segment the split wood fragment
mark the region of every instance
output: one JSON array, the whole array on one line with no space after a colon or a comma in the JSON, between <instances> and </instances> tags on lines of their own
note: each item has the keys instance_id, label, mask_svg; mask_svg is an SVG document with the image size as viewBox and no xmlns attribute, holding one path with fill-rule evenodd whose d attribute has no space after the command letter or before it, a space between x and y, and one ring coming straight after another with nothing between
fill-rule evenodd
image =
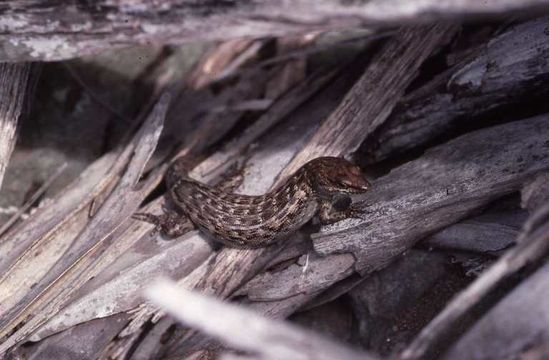
<instances>
[{"instance_id":1,"label":"split wood fragment","mask_svg":"<svg viewBox=\"0 0 549 360\"><path fill-rule=\"evenodd\" d=\"M30 102L34 94L34 90L40 71L38 64L26 63L2 63L0 66L0 187L1 187L6 169L17 138L17 131L19 122L22 115L26 112L28 113Z\"/></svg>"},{"instance_id":2,"label":"split wood fragment","mask_svg":"<svg viewBox=\"0 0 549 360\"><path fill-rule=\"evenodd\" d=\"M388 2L381 0L363 2L335 0L288 0L254 1L252 7L248 1L237 1L225 2L214 5L209 2L200 3L175 0L164 0L161 7L153 2L126 0L111 1L103 0L69 6L54 0L46 0L39 3L15 0L6 0L0 8L1 42L9 45L0 54L0 61L16 61L41 60L50 61L68 59L121 47L151 43L169 44L253 37L281 36L302 33L366 27L399 26L405 23L423 23L437 19L461 19L527 14L549 8L548 0L523 0L519 2L511 0L474 1L468 0L429 0L417 1L401 0Z\"/></svg>"},{"instance_id":3,"label":"split wood fragment","mask_svg":"<svg viewBox=\"0 0 549 360\"><path fill-rule=\"evenodd\" d=\"M145 293L148 298L184 323L216 337L237 349L248 351L262 359L317 359L321 360L336 359L375 359L374 356L354 350L306 330L280 322L269 320L241 307L224 303L218 300L194 293L177 287L175 283L164 280L151 285Z\"/></svg>"}]
</instances>

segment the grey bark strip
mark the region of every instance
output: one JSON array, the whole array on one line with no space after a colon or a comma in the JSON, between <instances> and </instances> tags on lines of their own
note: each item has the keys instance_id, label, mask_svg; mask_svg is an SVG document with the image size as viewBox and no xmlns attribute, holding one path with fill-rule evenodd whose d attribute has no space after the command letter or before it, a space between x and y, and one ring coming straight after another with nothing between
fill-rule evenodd
<instances>
[{"instance_id":1,"label":"grey bark strip","mask_svg":"<svg viewBox=\"0 0 549 360\"><path fill-rule=\"evenodd\" d=\"M249 310L179 288L173 283L164 280L148 288L145 295L155 303L182 322L216 337L238 349L250 352L262 359L334 359L365 360L376 359L372 355L360 352L298 327L264 318ZM235 328L235 324L241 324Z\"/></svg>"},{"instance_id":2,"label":"grey bark strip","mask_svg":"<svg viewBox=\"0 0 549 360\"><path fill-rule=\"evenodd\" d=\"M175 0L163 1L161 7L155 2L125 0L117 1L102 0L91 2L79 2L68 6L62 2L51 0L36 2L30 1L8 0L0 4L0 41L6 45L0 55L1 61L44 60L49 61L67 59L118 47L150 43L177 43L208 40L225 40L243 37L281 36L299 32L321 31L369 26L399 26L406 23L468 18L481 16L501 16L532 12L549 8L549 0L494 0L490 1L456 0L439 1L435 0L413 1L401 0L388 2L383 0L365 1L323 0L258 1L202 2Z\"/></svg>"},{"instance_id":3,"label":"grey bark strip","mask_svg":"<svg viewBox=\"0 0 549 360\"><path fill-rule=\"evenodd\" d=\"M509 247L515 244L516 238L519 233L522 226L529 213L521 209L521 211L490 212L482 215L466 219L443 229L422 241L422 245L442 249L449 249L481 253L496 253Z\"/></svg>"},{"instance_id":4,"label":"grey bark strip","mask_svg":"<svg viewBox=\"0 0 549 360\"><path fill-rule=\"evenodd\" d=\"M19 121L29 103L29 98L32 94L34 77L38 76L37 66L30 63L22 63L18 64L2 63L0 66L0 187L2 186L3 178L17 138L16 133ZM31 71L34 66L35 71Z\"/></svg>"}]
</instances>

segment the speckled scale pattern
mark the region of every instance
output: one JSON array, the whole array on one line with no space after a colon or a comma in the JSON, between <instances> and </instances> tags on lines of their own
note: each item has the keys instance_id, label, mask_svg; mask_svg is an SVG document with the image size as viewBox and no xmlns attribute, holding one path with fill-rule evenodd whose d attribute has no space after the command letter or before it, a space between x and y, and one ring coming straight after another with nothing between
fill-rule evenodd
<instances>
[{"instance_id":1,"label":"speckled scale pattern","mask_svg":"<svg viewBox=\"0 0 549 360\"><path fill-rule=\"evenodd\" d=\"M294 232L318 213L321 221L327 223L358 215L355 209L335 210L331 205L335 196L366 192L370 186L358 167L343 159L332 157L322 157L310 161L289 178L282 185L263 195L255 196L228 193L201 183L188 176L187 165L184 160L174 162L167 172L166 176L169 198L193 224L225 244L233 247L254 248L267 246ZM171 223L161 223L166 219L146 214L138 218L157 224L164 233L176 227L173 221L173 217L169 217Z\"/></svg>"}]
</instances>

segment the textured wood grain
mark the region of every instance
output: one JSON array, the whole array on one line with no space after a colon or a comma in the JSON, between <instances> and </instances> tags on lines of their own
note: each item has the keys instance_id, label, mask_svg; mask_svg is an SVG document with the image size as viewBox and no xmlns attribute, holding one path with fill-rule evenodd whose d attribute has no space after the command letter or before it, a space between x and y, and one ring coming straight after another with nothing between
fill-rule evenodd
<instances>
[{"instance_id":1,"label":"textured wood grain","mask_svg":"<svg viewBox=\"0 0 549 360\"><path fill-rule=\"evenodd\" d=\"M317 359L321 360L336 359L364 360L375 359L373 355L359 352L347 346L342 345L309 331L288 324L267 319L260 316L249 310L233 305L225 304L221 301L179 288L174 283L162 281L146 290L147 297L184 323L219 338L228 344L238 349L250 352L262 359ZM235 328L235 324L243 325Z\"/></svg>"},{"instance_id":2,"label":"textured wood grain","mask_svg":"<svg viewBox=\"0 0 549 360\"><path fill-rule=\"evenodd\" d=\"M36 67L33 75L32 63L24 63L16 64L2 63L0 66L0 187L1 187L6 169L17 138L16 133L19 121L25 109L29 104L30 98L36 79L32 78L38 76Z\"/></svg>"},{"instance_id":3,"label":"textured wood grain","mask_svg":"<svg viewBox=\"0 0 549 360\"><path fill-rule=\"evenodd\" d=\"M484 253L495 253L505 249L514 245L521 228L529 213L520 209L515 211L497 212L493 212L470 218L464 220L445 228L422 241L422 245L443 249L448 249Z\"/></svg>"},{"instance_id":4,"label":"textured wood grain","mask_svg":"<svg viewBox=\"0 0 549 360\"><path fill-rule=\"evenodd\" d=\"M549 172L545 172L538 175L530 182L525 186L521 192L521 204L523 208L527 209L532 212L549 202Z\"/></svg>"},{"instance_id":5,"label":"textured wood grain","mask_svg":"<svg viewBox=\"0 0 549 360\"><path fill-rule=\"evenodd\" d=\"M224 40L242 37L261 37L294 33L358 27L372 25L400 26L405 22L421 22L452 18L457 19L490 15L501 15L545 9L549 6L548 0L524 0L519 2L510 0L476 1L469 0L425 1L413 1L401 0L388 2L383 0L366 1L323 0L259 1L205 1L173 0L157 2L124 0L65 3L54 0L39 1L26 1L11 0L0 3L0 41L6 45L0 53L0 60L58 60L72 58L130 44L163 43L177 43L204 40Z\"/></svg>"}]
</instances>

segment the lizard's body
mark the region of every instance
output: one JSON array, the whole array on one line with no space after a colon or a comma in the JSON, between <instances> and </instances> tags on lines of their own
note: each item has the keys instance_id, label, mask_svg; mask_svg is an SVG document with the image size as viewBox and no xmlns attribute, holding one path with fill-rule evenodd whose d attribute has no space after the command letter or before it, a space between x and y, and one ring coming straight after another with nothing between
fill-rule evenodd
<instances>
[{"instance_id":1,"label":"lizard's body","mask_svg":"<svg viewBox=\"0 0 549 360\"><path fill-rule=\"evenodd\" d=\"M356 215L356 210L348 206L351 200L347 202L347 209L337 211L332 204L338 196L366 192L370 184L362 175L359 168L343 159L330 157L322 157L308 162L280 186L263 195L257 196L235 194L218 187L211 187L190 178L184 161L174 162L167 171L166 179L169 197L185 216L195 225L229 246L254 248L267 246L295 231L318 213L321 222L326 223L332 222ZM187 231L188 227L181 226L186 220L180 215L168 214L163 217L140 213L136 218L154 223L166 234L173 237Z\"/></svg>"}]
</instances>

